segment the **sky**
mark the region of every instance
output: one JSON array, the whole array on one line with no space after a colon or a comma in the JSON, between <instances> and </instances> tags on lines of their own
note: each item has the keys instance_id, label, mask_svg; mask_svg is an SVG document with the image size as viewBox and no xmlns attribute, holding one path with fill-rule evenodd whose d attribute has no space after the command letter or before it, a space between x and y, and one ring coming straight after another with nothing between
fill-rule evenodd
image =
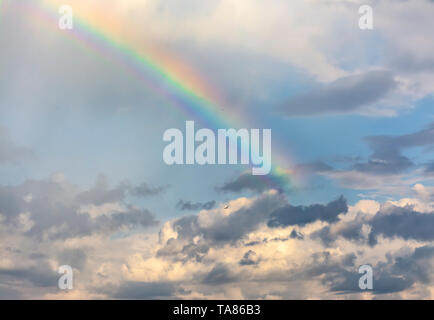
<instances>
[{"instance_id":1,"label":"sky","mask_svg":"<svg viewBox=\"0 0 434 320\"><path fill-rule=\"evenodd\" d=\"M0 299L433 299L434 295L434 45L432 38L434 6L433 0L272 0L268 1L192 0L1 0L0 5ZM275 170L265 176L252 175L249 165L168 165L163 161L164 131L173 127L185 132L185 122L194 121L197 129L272 129L271 157ZM70 265L74 274L73 290L58 288L59 266ZM358 287L360 265L373 266L373 289L365 291ZM359 7L366 4L373 8L373 29L359 28ZM72 30L59 28L60 8L67 4L72 9Z\"/></svg>"}]
</instances>

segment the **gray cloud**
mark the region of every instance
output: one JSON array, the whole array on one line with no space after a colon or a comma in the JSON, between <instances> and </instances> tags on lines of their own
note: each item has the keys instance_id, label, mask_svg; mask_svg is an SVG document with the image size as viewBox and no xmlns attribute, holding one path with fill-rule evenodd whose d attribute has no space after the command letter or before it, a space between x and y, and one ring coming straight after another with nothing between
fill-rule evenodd
<instances>
[{"instance_id":1,"label":"gray cloud","mask_svg":"<svg viewBox=\"0 0 434 320\"><path fill-rule=\"evenodd\" d=\"M9 287L10 286L5 286L0 284L0 300L17 300L24 299L23 295L17 290Z\"/></svg>"},{"instance_id":2,"label":"gray cloud","mask_svg":"<svg viewBox=\"0 0 434 320\"><path fill-rule=\"evenodd\" d=\"M432 273L429 267L434 257L434 247L430 246L423 246L415 249L410 255L392 257L389 255L387 262L381 262L373 267L374 283L372 292L376 294L387 294L399 292L407 289L417 282L427 284L431 283L432 277ZM329 274L325 277L324 281L330 285L332 291L337 291L341 293L349 293L360 292L358 285L359 274L351 270L341 270L337 275Z\"/></svg>"},{"instance_id":3,"label":"gray cloud","mask_svg":"<svg viewBox=\"0 0 434 320\"><path fill-rule=\"evenodd\" d=\"M402 154L402 150L414 147L418 147L434 145L434 124L430 124L427 128L414 133L396 136L389 136L385 135L381 136L372 136L365 138L373 151L373 153L367 163L358 163L353 166L354 170L376 174L394 174L402 172L414 165L412 161Z\"/></svg>"},{"instance_id":4,"label":"gray cloud","mask_svg":"<svg viewBox=\"0 0 434 320\"><path fill-rule=\"evenodd\" d=\"M9 284L12 288L16 286L17 282L23 285L29 285L35 287L49 287L56 288L58 281L58 274L51 269L47 263L42 263L41 265L30 268L0 268L0 284Z\"/></svg>"},{"instance_id":5,"label":"gray cloud","mask_svg":"<svg viewBox=\"0 0 434 320\"><path fill-rule=\"evenodd\" d=\"M117 212L110 215L102 215L97 217L93 227L94 230L108 231L111 232L121 229L125 228L129 229L133 229L137 227L144 227L156 225L158 223L155 219L153 215L147 210L138 209L128 204L126 212Z\"/></svg>"},{"instance_id":6,"label":"gray cloud","mask_svg":"<svg viewBox=\"0 0 434 320\"><path fill-rule=\"evenodd\" d=\"M164 298L168 298L174 296L176 292L176 288L175 284L171 283L163 282L134 282L130 281L128 282L124 282L120 287L116 288L115 292L105 292L117 299L136 299L140 300Z\"/></svg>"},{"instance_id":7,"label":"gray cloud","mask_svg":"<svg viewBox=\"0 0 434 320\"><path fill-rule=\"evenodd\" d=\"M106 175L99 174L94 187L89 190L81 192L76 198L79 203L84 204L89 204L100 205L104 203L118 202L123 200L128 195L139 197L145 197L159 195L167 189L167 186L154 187L150 186L145 182L138 186L132 186L127 180L113 188L110 188Z\"/></svg>"},{"instance_id":8,"label":"gray cloud","mask_svg":"<svg viewBox=\"0 0 434 320\"><path fill-rule=\"evenodd\" d=\"M266 190L278 188L282 190L288 187L288 185L280 184L282 185L277 186L270 182L274 180L281 181L283 180L279 177L277 177L271 173L267 178L262 177L264 176L253 175L249 172L244 172L231 181L226 182L223 186L217 187L217 191L226 192L231 192L236 193L244 191L251 191L256 193L260 193Z\"/></svg>"},{"instance_id":9,"label":"gray cloud","mask_svg":"<svg viewBox=\"0 0 434 320\"><path fill-rule=\"evenodd\" d=\"M179 201L176 206L179 210L201 210L206 209L204 210L209 210L215 207L216 203L216 201L212 200L213 201L209 201L202 203L203 202L198 202L194 203L190 201L186 201L180 200Z\"/></svg>"},{"instance_id":10,"label":"gray cloud","mask_svg":"<svg viewBox=\"0 0 434 320\"><path fill-rule=\"evenodd\" d=\"M257 258L256 254L253 250L249 250L244 254L243 258L239 261L239 265L245 266L256 265L259 263L259 258Z\"/></svg>"},{"instance_id":11,"label":"gray cloud","mask_svg":"<svg viewBox=\"0 0 434 320\"><path fill-rule=\"evenodd\" d=\"M201 234L206 240L218 243L232 242L240 239L246 234L256 229L259 224L266 221L272 212L285 203L283 196L277 194L271 195L264 194L260 196L251 206L243 207L227 216L223 215L218 216L217 220L211 225L203 228L198 222L198 216L189 216L178 219L174 223L174 227L181 238L191 239L196 235Z\"/></svg>"},{"instance_id":12,"label":"gray cloud","mask_svg":"<svg viewBox=\"0 0 434 320\"><path fill-rule=\"evenodd\" d=\"M356 272L356 270L352 271L342 270L338 273L333 275L327 275L323 281L330 286L330 290L338 292L341 294L350 293L358 293L362 292L358 286L358 282L361 275ZM404 278L397 276L392 276L384 273L376 277L374 281L375 284L372 292L378 294L385 294L399 292L409 288L414 283L412 280ZM375 268L373 273L376 273Z\"/></svg>"},{"instance_id":13,"label":"gray cloud","mask_svg":"<svg viewBox=\"0 0 434 320\"><path fill-rule=\"evenodd\" d=\"M237 278L230 270L226 265L222 264L218 264L207 274L206 275L202 281L202 283L212 285L216 285L228 283L233 282L237 280Z\"/></svg>"},{"instance_id":14,"label":"gray cloud","mask_svg":"<svg viewBox=\"0 0 434 320\"><path fill-rule=\"evenodd\" d=\"M403 72L407 73L430 72L434 72L434 59L429 57L425 58L419 58L412 54L403 54L392 58L394 59L390 62L391 68L397 69Z\"/></svg>"},{"instance_id":15,"label":"gray cloud","mask_svg":"<svg viewBox=\"0 0 434 320\"><path fill-rule=\"evenodd\" d=\"M304 235L302 233L298 232L294 229L294 231L293 229L290 235L290 238L295 239L302 240L304 239Z\"/></svg>"},{"instance_id":16,"label":"gray cloud","mask_svg":"<svg viewBox=\"0 0 434 320\"><path fill-rule=\"evenodd\" d=\"M370 223L372 228L369 237L369 244L374 246L377 242L377 238L380 234L386 237L400 237L404 239L413 239L421 241L434 241L434 212L428 213L421 213L414 210L411 206L403 207L390 206L385 210L380 210L375 216Z\"/></svg>"},{"instance_id":17,"label":"gray cloud","mask_svg":"<svg viewBox=\"0 0 434 320\"><path fill-rule=\"evenodd\" d=\"M67 248L60 252L59 252L57 260L58 260L60 266L61 265L68 265L74 268L81 270L83 269L86 263L87 259L87 255L85 250L83 249L75 249Z\"/></svg>"},{"instance_id":18,"label":"gray cloud","mask_svg":"<svg viewBox=\"0 0 434 320\"><path fill-rule=\"evenodd\" d=\"M348 208L346 201L342 196L340 198L325 205L318 204L307 206L293 206L288 204L272 213L268 222L268 226L273 227L280 227L294 225L304 225L318 220L330 222L337 222L339 214L347 212Z\"/></svg>"},{"instance_id":19,"label":"gray cloud","mask_svg":"<svg viewBox=\"0 0 434 320\"><path fill-rule=\"evenodd\" d=\"M92 234L96 232L103 233L111 233L123 229L151 226L158 223L149 210L137 208L125 202L125 191L120 187L110 189L104 178L100 177L95 187L87 191L81 191L76 187L64 181L60 182L52 180L29 180L18 186L6 186L0 187L0 212L5 218L7 224L16 228L20 228L19 214L28 213L29 225L25 233L29 236L40 238L44 236L53 239L61 239ZM101 204L123 200L122 212L108 212L93 218L81 210L83 204Z\"/></svg>"},{"instance_id":20,"label":"gray cloud","mask_svg":"<svg viewBox=\"0 0 434 320\"><path fill-rule=\"evenodd\" d=\"M110 189L106 176L100 174L97 178L95 185L92 189L79 193L76 198L79 203L86 204L91 204L100 205L104 203L117 202L124 198L128 189L128 184L122 184L113 189Z\"/></svg>"},{"instance_id":21,"label":"gray cloud","mask_svg":"<svg viewBox=\"0 0 434 320\"><path fill-rule=\"evenodd\" d=\"M134 187L133 187L129 189L129 193L134 196L141 197L146 197L151 196L158 195L164 192L168 187L169 186L152 187L145 183L142 183L141 185Z\"/></svg>"},{"instance_id":22,"label":"gray cloud","mask_svg":"<svg viewBox=\"0 0 434 320\"><path fill-rule=\"evenodd\" d=\"M349 76L337 80L331 84L320 86L307 93L296 96L288 100L280 107L280 111L288 116L311 116L335 113L346 113L359 110L363 107L373 104L377 102L395 88L397 84L392 74L387 71L369 71L362 74Z\"/></svg>"},{"instance_id":23,"label":"gray cloud","mask_svg":"<svg viewBox=\"0 0 434 320\"><path fill-rule=\"evenodd\" d=\"M347 240L363 243L367 243L371 246L375 246L378 242L378 238L380 235L387 238L391 238L398 237L407 240L430 241L434 241L434 234L432 231L434 227L434 212L424 213L415 211L412 206L400 207L394 206L390 204L380 209L374 216L367 216L361 215L357 218L344 224L339 226L338 231L332 232L331 226L326 226L311 234L311 239L319 239L327 246L329 246L341 237ZM362 231L363 225L370 226L370 231L367 237Z\"/></svg>"}]
</instances>

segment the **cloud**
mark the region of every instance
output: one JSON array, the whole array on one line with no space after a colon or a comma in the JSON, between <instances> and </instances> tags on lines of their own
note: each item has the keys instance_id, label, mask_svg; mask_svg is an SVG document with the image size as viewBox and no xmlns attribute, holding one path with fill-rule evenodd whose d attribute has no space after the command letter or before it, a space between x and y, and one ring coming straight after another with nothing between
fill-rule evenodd
<instances>
[{"instance_id":1,"label":"cloud","mask_svg":"<svg viewBox=\"0 0 434 320\"><path fill-rule=\"evenodd\" d=\"M401 154L402 150L415 147L434 145L434 122L426 128L417 132L409 134L394 136L372 136L366 138L370 146L374 151L368 163L360 164L356 164L354 168L360 171L383 174L392 173L400 173L413 165L413 163L406 157Z\"/></svg>"},{"instance_id":2,"label":"cloud","mask_svg":"<svg viewBox=\"0 0 434 320\"><path fill-rule=\"evenodd\" d=\"M245 266L257 265L259 263L259 259L256 257L256 253L252 250L250 250L246 252L243 257L239 262L240 265Z\"/></svg>"},{"instance_id":3,"label":"cloud","mask_svg":"<svg viewBox=\"0 0 434 320\"><path fill-rule=\"evenodd\" d=\"M34 266L33 268L0 268L0 282L3 284L9 284L12 286L14 282L19 281L25 286L38 287L55 288L58 282L58 275L48 264L44 263L38 266Z\"/></svg>"},{"instance_id":4,"label":"cloud","mask_svg":"<svg viewBox=\"0 0 434 320\"><path fill-rule=\"evenodd\" d=\"M190 239L200 234L206 240L216 243L221 243L232 242L240 239L249 232L254 230L260 224L265 222L274 210L283 205L285 200L283 196L274 191L268 191L250 201L248 205L245 205L238 209L234 209L230 214L226 213L224 209L221 208L214 211L204 212L196 216L189 216L181 218L173 222L173 228L178 234L180 238L185 238Z\"/></svg>"},{"instance_id":5,"label":"cloud","mask_svg":"<svg viewBox=\"0 0 434 320\"><path fill-rule=\"evenodd\" d=\"M274 189L278 189L278 191L287 190L290 188L290 180L288 174L284 173L282 175L278 175L271 173L265 177L263 176L253 175L249 172L243 172L238 176L220 186L216 187L217 191L228 193L237 193L245 191L250 191L256 193L261 193L267 190ZM275 184L274 181L279 181Z\"/></svg>"},{"instance_id":6,"label":"cloud","mask_svg":"<svg viewBox=\"0 0 434 320\"><path fill-rule=\"evenodd\" d=\"M118 202L124 198L129 187L125 184L122 184L113 189L110 189L108 183L106 176L99 174L94 187L89 190L81 192L76 198L79 203L86 204L91 204L100 205L104 203Z\"/></svg>"},{"instance_id":7,"label":"cloud","mask_svg":"<svg viewBox=\"0 0 434 320\"><path fill-rule=\"evenodd\" d=\"M297 206L287 205L278 209L272 213L268 222L268 226L273 227L277 227L299 225L303 226L303 225L317 221L317 220L330 222L334 222L338 220L338 215L341 214L346 213L348 209L346 201L342 196L340 198L325 205L321 205L317 204L308 206Z\"/></svg>"},{"instance_id":8,"label":"cloud","mask_svg":"<svg viewBox=\"0 0 434 320\"><path fill-rule=\"evenodd\" d=\"M222 264L220 264L213 267L213 269L203 278L202 283L210 285L218 285L227 283L234 282L236 279L235 275L233 275L228 267Z\"/></svg>"},{"instance_id":9,"label":"cloud","mask_svg":"<svg viewBox=\"0 0 434 320\"><path fill-rule=\"evenodd\" d=\"M216 204L216 201L212 200L213 201L203 202L205 203L200 202L192 203L191 201L187 201L179 200L179 201L176 206L178 209L183 211L186 210L209 210L214 208Z\"/></svg>"},{"instance_id":10,"label":"cloud","mask_svg":"<svg viewBox=\"0 0 434 320\"><path fill-rule=\"evenodd\" d=\"M413 210L412 206L402 207L391 206L386 206L380 210L370 223L372 229L369 235L369 244L374 245L377 243L379 234L385 237L400 237L407 240L409 239L413 239L421 241L434 241L434 235L432 231L434 227L434 212L426 213L421 213Z\"/></svg>"},{"instance_id":11,"label":"cloud","mask_svg":"<svg viewBox=\"0 0 434 320\"><path fill-rule=\"evenodd\" d=\"M87 259L87 254L85 250L81 248L67 248L58 253L58 261L61 261L62 265L68 265L72 267L80 270L84 269Z\"/></svg>"},{"instance_id":12,"label":"cloud","mask_svg":"<svg viewBox=\"0 0 434 320\"><path fill-rule=\"evenodd\" d=\"M156 187L152 187L145 183L138 186L131 186L129 182L125 181L114 188L110 188L108 182L106 175L99 174L94 187L89 190L81 192L76 198L78 202L86 205L87 204L101 205L105 203L109 203L118 202L124 199L128 195L139 197L145 197L159 195L167 189L167 186Z\"/></svg>"},{"instance_id":13,"label":"cloud","mask_svg":"<svg viewBox=\"0 0 434 320\"><path fill-rule=\"evenodd\" d=\"M333 221L338 223L336 223L325 226L311 233L311 238L321 240L325 245L329 246L340 239L344 239L361 244L367 244L371 246L377 245L379 241L379 237L391 239L399 238L405 240L414 240L422 242L430 241L434 241L434 236L431 231L434 226L434 211L429 207L426 208L427 212L420 212L415 209L415 204L411 204L408 199L400 204L396 203L388 202L382 205L379 210L372 214L367 215L359 212L350 220L345 221ZM430 202L430 197L423 197Z\"/></svg>"},{"instance_id":14,"label":"cloud","mask_svg":"<svg viewBox=\"0 0 434 320\"><path fill-rule=\"evenodd\" d=\"M135 187L130 188L129 193L134 196L143 197L153 196L158 195L164 192L168 187L169 186L152 187L145 183Z\"/></svg>"},{"instance_id":15,"label":"cloud","mask_svg":"<svg viewBox=\"0 0 434 320\"><path fill-rule=\"evenodd\" d=\"M348 112L360 111L362 107L372 105L380 100L397 87L397 83L392 74L387 71L369 71L362 74L354 75L341 78L327 85L323 85L304 94L296 96L288 100L280 107L280 111L288 116L311 116L327 114L350 113Z\"/></svg>"},{"instance_id":16,"label":"cloud","mask_svg":"<svg viewBox=\"0 0 434 320\"><path fill-rule=\"evenodd\" d=\"M156 283L138 282L131 282L124 282L113 294L113 298L118 299L135 299L144 300L151 299L166 298L166 299L175 295L175 285L171 283L164 283L160 282Z\"/></svg>"},{"instance_id":17,"label":"cloud","mask_svg":"<svg viewBox=\"0 0 434 320\"><path fill-rule=\"evenodd\" d=\"M388 261L379 263L373 268L374 284L372 292L376 294L389 294L403 291L410 288L417 283L430 283L432 278L432 274L430 270L427 266L431 266L434 256L434 247L427 245L428 246L417 247L410 255L389 257ZM326 276L326 281L330 281L331 285L331 290L343 293L360 292L357 283L360 275L352 272L341 272L334 278L330 275Z\"/></svg>"},{"instance_id":18,"label":"cloud","mask_svg":"<svg viewBox=\"0 0 434 320\"><path fill-rule=\"evenodd\" d=\"M103 176L99 176L95 186L89 190L82 191L75 186L62 179L54 178L47 180L29 180L17 186L6 186L0 187L0 212L5 218L5 223L12 227L22 231L29 236L38 238L61 239L90 235L94 233L112 234L113 232L141 227L153 226L157 224L157 220L148 210L139 208L127 203L125 198L126 194L125 188L122 186L111 189ZM106 203L119 202L112 212L110 206L106 206L110 210L106 212L102 211L95 216L88 213L85 204L93 203L105 208Z\"/></svg>"},{"instance_id":19,"label":"cloud","mask_svg":"<svg viewBox=\"0 0 434 320\"><path fill-rule=\"evenodd\" d=\"M284 196L275 191L267 191L257 197L232 199L227 210L221 204L210 210L203 209L197 214L167 221L161 229L159 235L138 233L125 237L107 237L100 233L78 238L33 241L29 234L17 231L0 218L0 232L7 232L8 236L0 245L5 257L0 263L0 286L8 285L13 291L11 295L20 295L25 292L30 296L58 298L63 294L56 289L58 276L54 270L56 265L67 263L72 264L77 281L73 292L76 297L123 299L206 298L244 297L254 299L277 297L284 298L335 298L339 295L349 298L405 297L410 294L428 297L434 251L431 244L402 241L400 224L407 224L411 227L425 224L430 228L426 220L409 224L410 216L433 215L429 211L422 213L411 212L405 203L385 204L379 209L380 203L364 200L354 206L348 206L345 200L340 198L325 205L319 204L303 207L290 206ZM368 295L358 288L358 265L368 263L374 267L374 291ZM269 226L270 216L284 207L286 215L278 225ZM326 242L314 234L326 227L332 241ZM392 215L405 216L403 223L381 220ZM370 232L376 233L378 243L374 246L368 245ZM99 224L109 226L104 213ZM111 222L125 224L123 218L113 218ZM433 241L425 237L419 241ZM40 196L36 193L32 202ZM237 294L231 291L237 287ZM421 235L429 234L422 230Z\"/></svg>"},{"instance_id":20,"label":"cloud","mask_svg":"<svg viewBox=\"0 0 434 320\"><path fill-rule=\"evenodd\" d=\"M422 165L415 163L403 153L411 148L432 147L434 144L434 124L430 123L426 128L412 133L400 135L383 135L369 136L365 138L371 148L372 152L366 162L359 161L353 164L348 168L324 171L320 171L319 174L338 181L341 186L352 189L359 190L374 190L376 194L385 195L402 195L410 192L414 184L421 183L425 180L427 181L431 179L430 168L430 163Z\"/></svg>"}]
</instances>

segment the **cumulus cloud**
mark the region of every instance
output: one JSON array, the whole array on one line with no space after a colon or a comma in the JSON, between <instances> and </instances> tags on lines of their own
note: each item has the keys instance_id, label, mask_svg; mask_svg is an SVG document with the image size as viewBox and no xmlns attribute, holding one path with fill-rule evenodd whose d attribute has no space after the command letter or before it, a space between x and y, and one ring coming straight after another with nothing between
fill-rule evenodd
<instances>
[{"instance_id":1,"label":"cumulus cloud","mask_svg":"<svg viewBox=\"0 0 434 320\"><path fill-rule=\"evenodd\" d=\"M213 242L220 243L235 241L240 239L247 233L254 230L260 224L265 222L272 212L282 205L285 201L283 196L274 191L269 191L252 200L246 200L245 205L228 213L222 208L215 209L215 211L203 212L196 216L189 216L178 219L173 223L173 227L181 238L190 238L200 234L206 240ZM236 207L237 203L229 205Z\"/></svg>"},{"instance_id":2,"label":"cumulus cloud","mask_svg":"<svg viewBox=\"0 0 434 320\"><path fill-rule=\"evenodd\" d=\"M387 262L381 262L373 268L373 272L375 275L375 285L372 292L375 294L389 294L403 291L410 288L418 283L430 283L432 279L431 272L425 266L431 267L434 254L434 247L430 246L422 246L414 249L411 254L402 256L398 255L394 257L389 257ZM359 290L357 283L358 279L357 275L353 273L344 271L337 274L335 278L328 275L326 281L330 281L333 291L337 291L341 294L358 292Z\"/></svg>"},{"instance_id":3,"label":"cumulus cloud","mask_svg":"<svg viewBox=\"0 0 434 320\"><path fill-rule=\"evenodd\" d=\"M434 236L431 229L434 227L434 212L424 213L417 212L410 206L404 207L386 206L376 215L370 223L371 227L371 231L369 234L369 242L372 246L377 243L377 238L380 234L385 237L400 237L404 239L413 239L421 241L434 241Z\"/></svg>"},{"instance_id":4,"label":"cumulus cloud","mask_svg":"<svg viewBox=\"0 0 434 320\"><path fill-rule=\"evenodd\" d=\"M338 220L338 215L346 213L348 209L346 201L342 196L337 200L333 201L326 205L318 205L320 204L312 205L307 207L287 205L284 207L278 209L271 214L268 224L271 227L275 227L299 225L303 226L304 225L318 220L330 222L334 222Z\"/></svg>"},{"instance_id":5,"label":"cumulus cloud","mask_svg":"<svg viewBox=\"0 0 434 320\"><path fill-rule=\"evenodd\" d=\"M233 198L224 203L179 201L177 209L198 211L186 216L168 219L157 232L157 217L146 208L148 197L160 195L168 187L144 183L136 186L127 181L112 186L102 174L91 188L74 185L58 174L48 179L29 179L0 187L0 298L108 298L131 299L172 298L256 299L279 298L433 298L433 239L431 235L434 211L432 186L418 180L420 175L430 176L433 166L427 162L417 173L418 162L404 152L416 147L432 147L433 129L431 125L414 133L366 138L373 154L365 161L357 157L346 163L347 169L335 169L323 162L304 163L294 167L295 172L316 173L329 177L354 190L373 189L389 196L399 191L407 197L391 202L364 200L352 205L342 197L324 204L312 199L311 204L300 206L292 204L294 194L284 192L261 177L243 173L217 188ZM267 106L281 104L291 90L292 98L283 103L282 112L288 116L322 116L333 114L393 115L434 91L433 59L434 47L427 39L433 27L433 1L377 1L375 8L375 32L362 32L357 26L359 1L248 1L209 1L189 0L179 5L174 2L129 0L122 1L94 0L90 11L86 0L75 0L73 11L140 51L149 44L163 47L169 57L151 57L164 66L174 56L201 70L222 89L222 105L235 107L239 104ZM147 106L161 103L117 62L107 65L107 61L82 52L66 40L55 23L40 30L19 6L7 1L8 15L2 14L0 38L17 39L0 51L0 103L5 114L34 112L35 119L56 120L53 110L95 110L105 113L127 105L143 112L144 117L132 117L156 123L154 113L150 118ZM0 131L0 164L17 163L32 153L16 144L4 131ZM71 292L59 292L57 266L69 263L73 267L76 284ZM374 291L362 293L358 287L358 265L369 264L374 267ZM116 22L109 26L92 16L93 11L102 12ZM287 81L289 72L308 83L309 90ZM30 132L38 121L18 124ZM173 77L183 79L184 70L181 62L181 70L173 70ZM234 193L248 191L256 196L234 197ZM271 175L270 180L284 181L283 177ZM171 211L179 198L168 204ZM124 117L116 117L125 127ZM32 52L41 53L36 60ZM104 132L111 128L108 120ZM55 7L63 1L54 0Z\"/></svg>"},{"instance_id":6,"label":"cumulus cloud","mask_svg":"<svg viewBox=\"0 0 434 320\"><path fill-rule=\"evenodd\" d=\"M433 215L428 206L424 212L416 212L407 205L410 200L388 204L364 200L351 207L342 197L326 205L314 204L305 207L289 206L287 198L275 191L267 191L257 197L232 199L227 210L221 203L212 209L204 209L196 214L167 221L161 228L158 237L154 232L147 235L137 233L126 237L109 239L99 232L88 236L65 239L31 241L28 234L17 231L2 220L0 228L9 234L8 240L0 245L5 257L0 263L0 284L10 286L10 296L30 297L28 287L46 297L63 297L63 293L56 290L57 279L55 269L56 264L71 263L77 279L74 297L132 299L175 298L301 298L346 296L355 298L416 296L422 293L429 296L434 255L428 233L420 229L424 224L429 230L429 216ZM358 286L358 266L362 264L372 264L374 271L374 290L369 293L361 292ZM330 240L326 242L318 234L327 228ZM276 213L282 221L277 224L269 225ZM373 247L369 240L374 234L378 243ZM113 218L112 223L123 223L123 219ZM408 225L412 233L399 226ZM29 255L27 248L32 248L33 255Z\"/></svg>"},{"instance_id":7,"label":"cumulus cloud","mask_svg":"<svg viewBox=\"0 0 434 320\"><path fill-rule=\"evenodd\" d=\"M104 177L100 175L94 188L82 192L80 189L64 180L54 178L46 180L29 180L17 186L0 186L0 213L5 219L4 223L19 229L31 237L55 239L60 238L66 238L89 235L95 232L109 234L119 230L156 225L157 221L148 210L139 208L125 202L125 190L122 186L113 188L109 187ZM96 216L88 212L89 208L84 205L93 204L100 207L113 202L122 203L113 209L109 206L105 206L109 211L105 212L103 210Z\"/></svg>"}]
</instances>

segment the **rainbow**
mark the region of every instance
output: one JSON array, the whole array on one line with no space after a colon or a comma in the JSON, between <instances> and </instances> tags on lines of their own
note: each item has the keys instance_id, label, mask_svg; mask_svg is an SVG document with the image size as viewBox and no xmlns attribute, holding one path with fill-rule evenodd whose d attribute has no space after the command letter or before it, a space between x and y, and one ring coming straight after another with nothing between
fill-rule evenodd
<instances>
[{"instance_id":1,"label":"rainbow","mask_svg":"<svg viewBox=\"0 0 434 320\"><path fill-rule=\"evenodd\" d=\"M242 123L241 115L231 110L230 116L225 110L215 90L190 67L171 57L164 52L149 48L145 54L140 50L128 45L111 33L96 26L87 21L74 10L74 26L73 30L67 30L70 35L80 43L108 59L122 65L127 70L142 81L150 89L168 102L179 111L205 125L214 129L234 127L244 127L242 126L234 126L229 123ZM62 4L53 0L40 0L36 3L30 4L26 1L20 3L33 14L36 12L51 24L58 23L59 16L58 9ZM282 168L273 161L271 174L263 177L271 187L282 190L291 185L290 171Z\"/></svg>"}]
</instances>

